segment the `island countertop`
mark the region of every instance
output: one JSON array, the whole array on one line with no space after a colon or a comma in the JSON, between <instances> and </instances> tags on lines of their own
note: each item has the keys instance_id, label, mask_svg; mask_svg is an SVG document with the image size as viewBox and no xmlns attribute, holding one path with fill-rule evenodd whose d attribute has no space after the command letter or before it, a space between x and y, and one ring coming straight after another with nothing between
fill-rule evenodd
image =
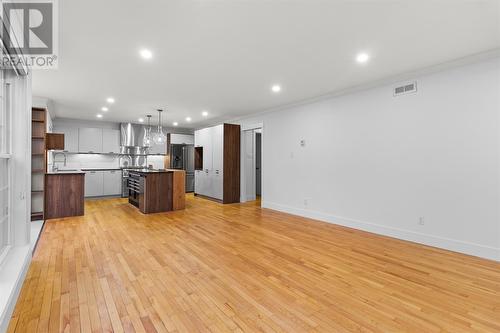
<instances>
[{"instance_id":1,"label":"island countertop","mask_svg":"<svg viewBox=\"0 0 500 333\"><path fill-rule=\"evenodd\" d=\"M87 172L80 170L59 170L57 171L48 171L44 174L49 175L71 175L80 174L84 174Z\"/></svg>"}]
</instances>

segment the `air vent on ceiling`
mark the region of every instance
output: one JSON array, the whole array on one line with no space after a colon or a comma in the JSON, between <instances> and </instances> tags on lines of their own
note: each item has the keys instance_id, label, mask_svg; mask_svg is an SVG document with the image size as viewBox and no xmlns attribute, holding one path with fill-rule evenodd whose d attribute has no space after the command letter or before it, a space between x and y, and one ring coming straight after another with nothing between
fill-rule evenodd
<instances>
[{"instance_id":1,"label":"air vent on ceiling","mask_svg":"<svg viewBox=\"0 0 500 333\"><path fill-rule=\"evenodd\" d=\"M415 93L417 90L417 83L415 82L401 86L396 87L393 92L395 97L403 94L411 93Z\"/></svg>"}]
</instances>

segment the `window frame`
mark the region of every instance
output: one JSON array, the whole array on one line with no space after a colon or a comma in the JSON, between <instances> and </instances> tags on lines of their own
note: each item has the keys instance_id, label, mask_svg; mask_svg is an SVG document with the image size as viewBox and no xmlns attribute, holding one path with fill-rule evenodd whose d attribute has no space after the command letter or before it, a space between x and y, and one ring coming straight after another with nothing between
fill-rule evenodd
<instances>
[{"instance_id":1,"label":"window frame","mask_svg":"<svg viewBox=\"0 0 500 333\"><path fill-rule=\"evenodd\" d=\"M0 151L0 160L6 161L7 169L7 185L0 188L0 191L6 190L7 196L7 206L5 217L0 215L0 219L5 219L0 221L0 227L3 227L3 223L7 223L7 243L0 246L0 264L2 264L12 246L13 233L12 216L12 164L12 139L13 135L12 114L12 86L5 78L5 72L0 70L0 83L2 91L1 99L0 114L6 130L6 134L2 139L1 149L6 151ZM4 214L1 211L0 214Z\"/></svg>"}]
</instances>

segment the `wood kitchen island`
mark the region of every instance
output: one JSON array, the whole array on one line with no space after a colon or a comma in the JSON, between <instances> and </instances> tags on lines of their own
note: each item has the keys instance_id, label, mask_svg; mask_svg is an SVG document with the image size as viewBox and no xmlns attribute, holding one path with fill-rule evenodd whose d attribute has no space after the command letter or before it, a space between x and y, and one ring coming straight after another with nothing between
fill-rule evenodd
<instances>
[{"instance_id":1,"label":"wood kitchen island","mask_svg":"<svg viewBox=\"0 0 500 333\"><path fill-rule=\"evenodd\" d=\"M185 170L162 169L158 170L148 169L140 169L138 170L130 170L128 183L129 191L129 203L137 207L142 213L146 214L185 209Z\"/></svg>"}]
</instances>

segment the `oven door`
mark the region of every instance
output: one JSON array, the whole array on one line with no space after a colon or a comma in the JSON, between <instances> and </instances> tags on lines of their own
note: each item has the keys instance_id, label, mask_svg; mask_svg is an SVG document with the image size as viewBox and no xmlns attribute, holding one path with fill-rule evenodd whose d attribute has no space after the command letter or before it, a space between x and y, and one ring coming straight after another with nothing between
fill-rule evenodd
<instances>
[{"instance_id":1,"label":"oven door","mask_svg":"<svg viewBox=\"0 0 500 333\"><path fill-rule=\"evenodd\" d=\"M129 178L128 176L127 183L128 193L129 203L137 207L139 207L139 197L141 192L140 179L141 178L139 174L131 173L129 173Z\"/></svg>"}]
</instances>

